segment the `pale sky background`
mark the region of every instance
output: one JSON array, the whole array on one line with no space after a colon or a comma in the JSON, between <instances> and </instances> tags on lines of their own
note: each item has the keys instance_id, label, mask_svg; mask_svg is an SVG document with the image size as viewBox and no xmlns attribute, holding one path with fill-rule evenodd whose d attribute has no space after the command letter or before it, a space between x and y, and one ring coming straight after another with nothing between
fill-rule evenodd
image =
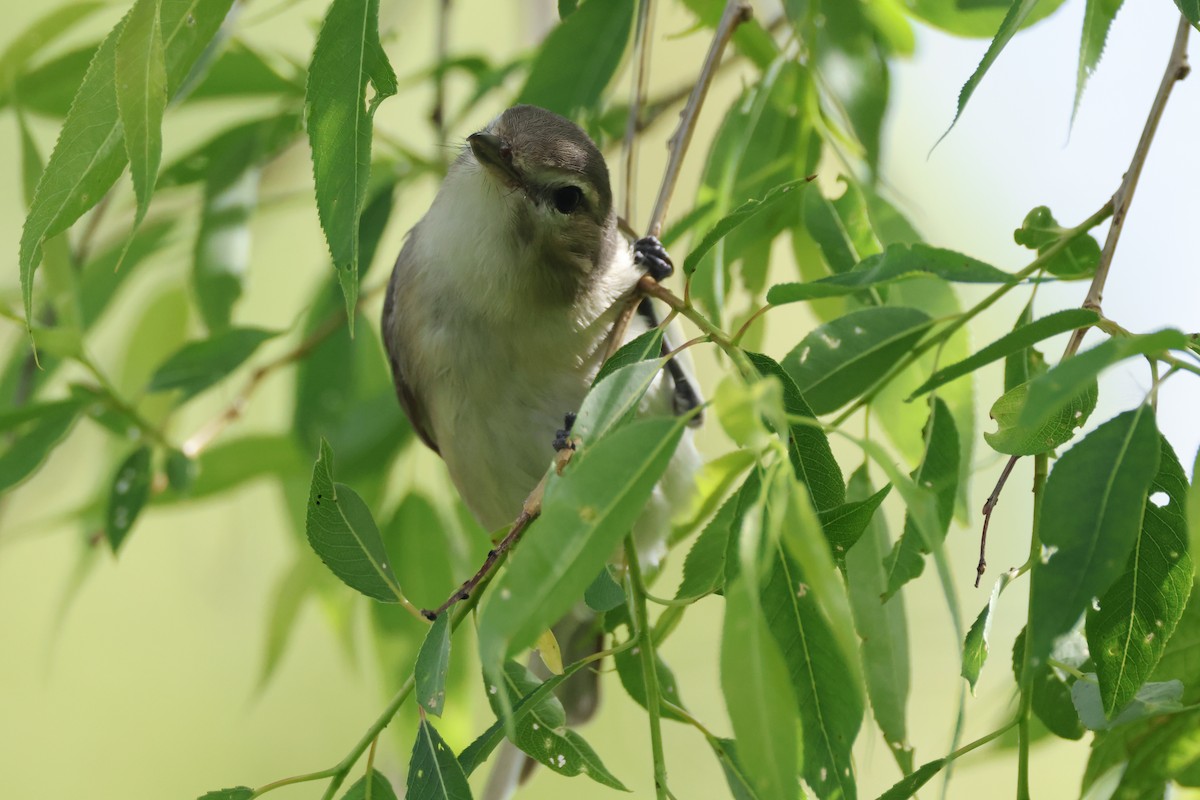
<instances>
[{"instance_id":1,"label":"pale sky background","mask_svg":"<svg viewBox=\"0 0 1200 800\"><path fill-rule=\"evenodd\" d=\"M269 592L292 553L279 493L260 481L217 502L152 511L116 562L105 555L83 580L74 573L78 532L53 517L87 497L112 457L105 437L88 426L11 500L0 533L0 797L186 800L238 782L254 785L335 763L374 718L400 677L380 676L368 654L349 664L320 610L310 602L280 671L264 692L255 692ZM986 40L961 40L918 25L916 57L895 65L883 173L928 241L1012 269L1030 260L1010 236L1030 208L1046 203L1063 224L1073 225L1099 207L1116 188L1135 146L1174 35L1177 12L1170 0L1127 0L1073 127L1069 128L1083 0L1069 0L1051 19L1016 37L983 82L958 126L930 156L926 154L952 118L958 90L986 49ZM1104 312L1129 330L1200 329L1200 274L1197 251L1200 84L1195 76L1177 88L1147 162L1104 297ZM939 587L929 577L915 585L908 603L914 655L910 724L919 763L945 754L960 681ZM280 225L274 216L256 226L254 274L238 319L268 326L288 326L327 266L315 216L290 205L303 224ZM714 669L720 603L705 600L665 647L693 712L728 734ZM612 679L605 713L583 733L638 797L648 797L650 770L644 718ZM992 729L1010 709L1009 648L1024 615L1019 592L1011 592L1002 606L977 699L969 702L966 741ZM703 742L689 730L667 723L667 755L672 787L680 799L724 796L723 778ZM515 48L523 22L506 4L458 0L453 34L461 52ZM1200 383L1187 375L1173 378L1160 396L1159 422L1189 471L1200 440ZM993 526L992 574L1023 559L1027 545L1028 465L1017 470ZM0 289L13 297L21 208L15 127L10 114L0 118L0 148L9 178L0 189L0 247L12 255ZM1015 772L1013 751L990 748L961 761L949 797L1012 797ZM432 38L430 4L383 2L384 19L404 23L387 48L399 75L409 75L426 60ZM1040 797L1073 797L1087 752L1086 745L1055 742L1034 748L1033 770ZM284 17L248 29L255 41L282 42L303 58L324 2L304 2ZM1133 363L1113 369L1103 382L1095 424L1139 402L1149 384L1148 370ZM867 721L856 752L863 797L874 797L898 777L890 757ZM974 617L988 593L971 589L977 521L951 532L950 553L966 616ZM428 142L421 88L383 104L378 125ZM695 34L656 45L655 75L693 75L708 36ZM380 252L394 252L404 231L425 211L433 186L406 189ZM524 798L613 796L584 778L566 780L541 771ZM285 407L290 381L280 378L265 386L241 431L281 427L264 409ZM1023 302L1015 299L994 308L974 334L976 348L1006 330ZM5 0L1 48L46 6ZM1038 313L1079 305L1086 281L1043 288ZM148 267L122 301L126 314L161 291L169 281ZM280 191L307 181L307 153L298 148L272 177ZM174 119L168 130L168 153L197 139L202 112ZM125 344L112 317L93 345L102 356L117 357ZM982 499L1001 463L980 444L976 493ZM771 352L780 356L804 333L772 318ZM236 380L185 418L190 426L206 419L241 383ZM659 35L686 30L686 13L666 1ZM999 391L1000 378L991 374L976 388L980 417ZM661 167L645 149L641 195L651 194ZM381 747L379 764L396 777L408 754ZM737 84L732 77L717 88L706 127ZM270 795L284 800L320 796L314 784ZM458 747L488 722L448 731ZM37 125L44 150L53 142L54 126ZM78 591L64 614L63 594L73 584ZM658 591L673 589L669 570ZM900 518L889 510L893 534Z\"/></svg>"}]
</instances>

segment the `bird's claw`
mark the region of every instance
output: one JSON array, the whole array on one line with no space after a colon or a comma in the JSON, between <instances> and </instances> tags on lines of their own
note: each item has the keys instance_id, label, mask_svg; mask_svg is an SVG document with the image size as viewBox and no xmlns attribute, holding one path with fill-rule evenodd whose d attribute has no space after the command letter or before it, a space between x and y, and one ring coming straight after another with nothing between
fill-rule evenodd
<instances>
[{"instance_id":1,"label":"bird's claw","mask_svg":"<svg viewBox=\"0 0 1200 800\"><path fill-rule=\"evenodd\" d=\"M556 431L555 437L552 445L554 450L557 452L568 449L572 450L576 447L570 440L571 431L576 420L576 414L572 412L568 412L564 417L564 427Z\"/></svg>"},{"instance_id":2,"label":"bird's claw","mask_svg":"<svg viewBox=\"0 0 1200 800\"><path fill-rule=\"evenodd\" d=\"M648 274L657 281L661 281L673 274L674 268L673 263L665 248L655 236L647 236L636 241L633 247L635 264L645 267Z\"/></svg>"}]
</instances>

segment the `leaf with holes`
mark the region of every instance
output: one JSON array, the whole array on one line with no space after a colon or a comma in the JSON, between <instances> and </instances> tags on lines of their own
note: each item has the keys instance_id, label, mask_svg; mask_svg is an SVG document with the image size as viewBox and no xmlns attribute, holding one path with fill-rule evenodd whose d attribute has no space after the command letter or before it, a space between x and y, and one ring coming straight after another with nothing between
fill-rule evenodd
<instances>
[{"instance_id":1,"label":"leaf with holes","mask_svg":"<svg viewBox=\"0 0 1200 800\"><path fill-rule=\"evenodd\" d=\"M1008 391L995 401L989 415L999 424L996 432L985 431L983 435L986 442L996 451L1011 455L1033 455L1048 452L1070 440L1077 429L1084 425L1095 407L1098 394L1098 385L1093 381L1050 416L1032 425L1023 424L1025 407L1028 403L1031 383L1023 383Z\"/></svg>"},{"instance_id":2,"label":"leaf with holes","mask_svg":"<svg viewBox=\"0 0 1200 800\"><path fill-rule=\"evenodd\" d=\"M1129 701L1154 671L1182 615L1192 590L1193 562L1188 550L1187 529L1184 506L1188 486L1186 476L1170 444L1162 437L1158 470L1145 503L1141 527L1123 574L1113 583L1087 615L1087 638L1099 680L1105 714L1109 715Z\"/></svg>"},{"instance_id":3,"label":"leaf with holes","mask_svg":"<svg viewBox=\"0 0 1200 800\"><path fill-rule=\"evenodd\" d=\"M349 487L333 482L333 454L328 444L322 439L319 457L313 471L306 520L306 534L312 548L335 575L349 586L366 595L382 602L398 602L402 596L378 529L365 503Z\"/></svg>"},{"instance_id":4,"label":"leaf with holes","mask_svg":"<svg viewBox=\"0 0 1200 800\"><path fill-rule=\"evenodd\" d=\"M420 705L432 715L441 716L445 701L445 687L451 647L450 614L444 612L434 620L418 653L414 669L416 697Z\"/></svg>"},{"instance_id":5,"label":"leaf with holes","mask_svg":"<svg viewBox=\"0 0 1200 800\"><path fill-rule=\"evenodd\" d=\"M472 796L464 771L454 754L428 720L421 719L409 764L405 800L469 800ZM383 795L383 800L389 800L388 795Z\"/></svg>"},{"instance_id":6,"label":"leaf with holes","mask_svg":"<svg viewBox=\"0 0 1200 800\"><path fill-rule=\"evenodd\" d=\"M396 796L390 783L378 770L370 769L367 774L354 783L341 800L367 800L368 787L370 791L370 800L396 800Z\"/></svg>"},{"instance_id":7,"label":"leaf with holes","mask_svg":"<svg viewBox=\"0 0 1200 800\"><path fill-rule=\"evenodd\" d=\"M117 552L149 496L152 476L151 467L152 449L144 445L134 450L119 466L113 478L106 515L105 533L113 551Z\"/></svg>"}]
</instances>

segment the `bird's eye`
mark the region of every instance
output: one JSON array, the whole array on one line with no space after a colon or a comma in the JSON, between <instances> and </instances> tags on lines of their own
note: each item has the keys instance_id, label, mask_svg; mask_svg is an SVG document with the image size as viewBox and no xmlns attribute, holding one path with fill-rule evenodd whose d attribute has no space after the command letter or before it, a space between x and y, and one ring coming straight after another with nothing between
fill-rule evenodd
<instances>
[{"instance_id":1,"label":"bird's eye","mask_svg":"<svg viewBox=\"0 0 1200 800\"><path fill-rule=\"evenodd\" d=\"M557 211L562 214L571 214L579 207L582 202L583 198L582 192L579 187L571 185L559 188L553 191L552 200Z\"/></svg>"}]
</instances>

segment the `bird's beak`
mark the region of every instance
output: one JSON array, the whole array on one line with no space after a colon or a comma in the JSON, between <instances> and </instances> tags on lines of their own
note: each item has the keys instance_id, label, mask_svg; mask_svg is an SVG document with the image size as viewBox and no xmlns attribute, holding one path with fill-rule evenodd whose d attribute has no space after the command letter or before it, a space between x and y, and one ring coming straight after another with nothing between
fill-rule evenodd
<instances>
[{"instance_id":1,"label":"bird's beak","mask_svg":"<svg viewBox=\"0 0 1200 800\"><path fill-rule=\"evenodd\" d=\"M522 180L520 175L513 165L511 148L502 138L493 134L484 132L471 134L467 139L478 162L506 183L515 186L522 186Z\"/></svg>"}]
</instances>

